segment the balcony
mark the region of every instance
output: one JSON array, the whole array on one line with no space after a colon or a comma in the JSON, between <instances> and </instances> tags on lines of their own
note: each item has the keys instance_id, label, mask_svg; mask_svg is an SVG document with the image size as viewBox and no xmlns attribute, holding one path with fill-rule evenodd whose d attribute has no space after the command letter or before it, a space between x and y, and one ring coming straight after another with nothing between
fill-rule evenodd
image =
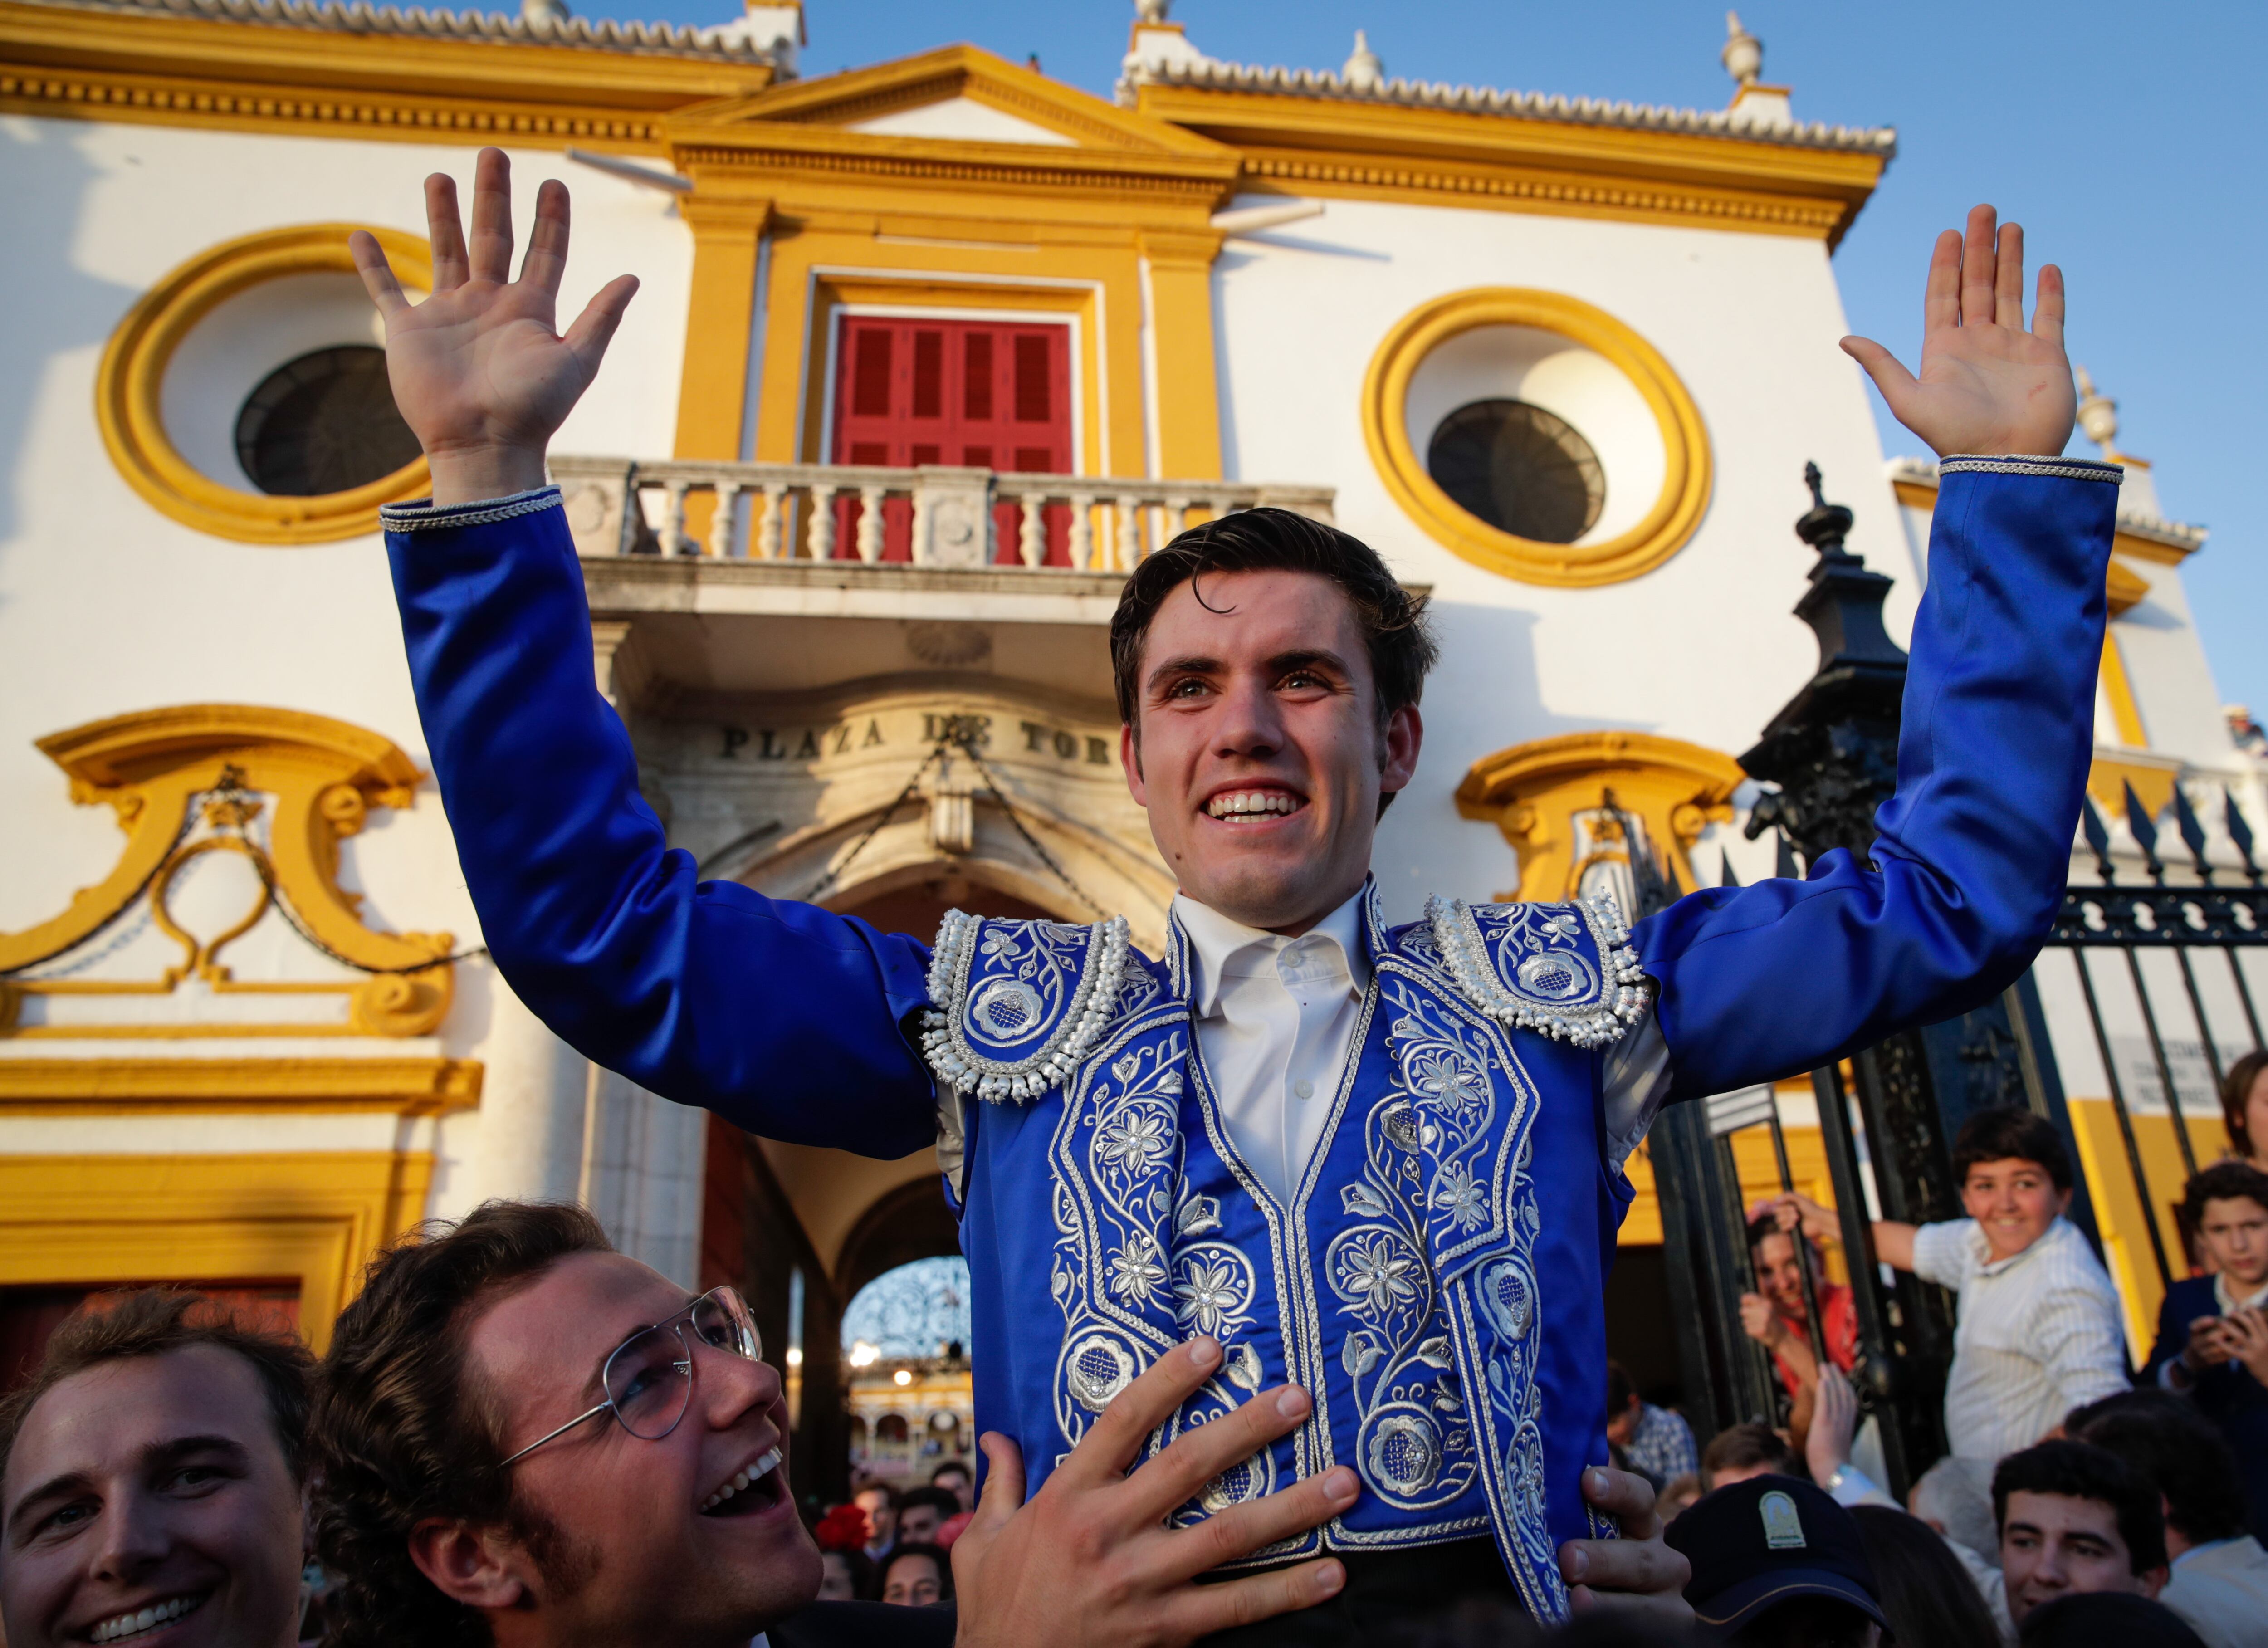
<instances>
[{"instance_id":1,"label":"balcony","mask_svg":"<svg viewBox=\"0 0 2268 1648\"><path fill-rule=\"evenodd\" d=\"M1190 524L1257 505L1278 505L1330 522L1335 492L1328 487L1008 473L977 468L749 464L564 456L551 460L584 574L600 654L600 681L654 706L689 695L805 690L873 674L969 668L1107 700L1110 680L1104 636L1127 570Z\"/></svg>"}]
</instances>

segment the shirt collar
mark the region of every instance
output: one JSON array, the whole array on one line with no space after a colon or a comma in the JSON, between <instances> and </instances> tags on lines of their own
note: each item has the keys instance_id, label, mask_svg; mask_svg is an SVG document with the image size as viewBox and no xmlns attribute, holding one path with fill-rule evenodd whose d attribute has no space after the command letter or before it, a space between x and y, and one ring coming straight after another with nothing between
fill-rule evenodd
<instances>
[{"instance_id":1,"label":"shirt collar","mask_svg":"<svg viewBox=\"0 0 2268 1648\"><path fill-rule=\"evenodd\" d=\"M1296 943L1317 962L1339 973L1347 993L1359 996L1368 988L1371 971L1361 912L1366 887L1342 903L1297 940L1242 924L1179 893L1174 898L1171 909L1187 938L1192 975L1190 998L1195 1016L1210 1019L1219 1012L1219 998L1224 978L1271 975L1283 951Z\"/></svg>"},{"instance_id":2,"label":"shirt collar","mask_svg":"<svg viewBox=\"0 0 2268 1648\"><path fill-rule=\"evenodd\" d=\"M1980 1225L1972 1220L1971 1238L1978 1262L1978 1275L1989 1277L1998 1276L2035 1254L2064 1240L2066 1231L2073 1229L2059 1214L2036 1240L2021 1251L2003 1259L1992 1259L1990 1244Z\"/></svg>"},{"instance_id":3,"label":"shirt collar","mask_svg":"<svg viewBox=\"0 0 2268 1648\"><path fill-rule=\"evenodd\" d=\"M2268 1284L2242 1299L2234 1296L2224 1273L2214 1276L2214 1295L2222 1314L2227 1314L2237 1309L2257 1307L2268 1303Z\"/></svg>"}]
</instances>

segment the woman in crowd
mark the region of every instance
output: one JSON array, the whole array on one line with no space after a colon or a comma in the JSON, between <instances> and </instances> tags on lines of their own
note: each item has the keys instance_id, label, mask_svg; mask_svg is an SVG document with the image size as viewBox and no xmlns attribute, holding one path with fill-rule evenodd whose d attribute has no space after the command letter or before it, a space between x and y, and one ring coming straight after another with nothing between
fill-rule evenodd
<instances>
[{"instance_id":1,"label":"woman in crowd","mask_svg":"<svg viewBox=\"0 0 2268 1648\"><path fill-rule=\"evenodd\" d=\"M2268 1053L2256 1050L2235 1061L2222 1083L2220 1097L2232 1156L2268 1172Z\"/></svg>"},{"instance_id":2,"label":"woman in crowd","mask_svg":"<svg viewBox=\"0 0 2268 1648\"><path fill-rule=\"evenodd\" d=\"M2001 1637L1989 1608L1970 1576L1937 1533L1916 1517L1886 1506L1862 1505L1852 1508L1874 1573L1878 1598L1890 1625L1890 1639L1896 1644L1931 1648L2000 1648Z\"/></svg>"}]
</instances>

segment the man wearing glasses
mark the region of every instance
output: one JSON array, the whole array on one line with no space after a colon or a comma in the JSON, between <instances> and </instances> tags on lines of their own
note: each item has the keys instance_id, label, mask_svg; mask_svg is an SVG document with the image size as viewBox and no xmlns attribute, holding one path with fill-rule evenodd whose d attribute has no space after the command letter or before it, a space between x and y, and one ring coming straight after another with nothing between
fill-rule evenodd
<instances>
[{"instance_id":1,"label":"man wearing glasses","mask_svg":"<svg viewBox=\"0 0 2268 1648\"><path fill-rule=\"evenodd\" d=\"M788 1439L782 1387L740 1296L723 1287L693 1299L652 1269L613 1250L592 1216L576 1206L490 1203L450 1230L384 1254L337 1325L313 1421L315 1541L326 1570L338 1579L330 1648L495 1644L497 1648L742 1648L762 1632L778 1648L954 1642L954 1617L929 1610L814 1603L821 1559L785 1487ZM1164 1527L1165 1513L1234 1462L1294 1428L1308 1409L1299 1392L1266 1391L1228 1424L1183 1438L1130 1477L1123 1474L1149 1433L1219 1365L1219 1346L1201 1340L1129 1387L1031 1506L1018 1512L1013 1472L997 1476L954 1554L961 1595L958 1639L972 1648L1035 1648L1042 1643L1182 1644L1222 1626L1323 1600L1334 1577L1297 1568L1197 1587L1197 1572L1317 1525L1354 1498L1351 1471L1313 1477L1194 1532Z\"/></svg>"},{"instance_id":2,"label":"man wearing glasses","mask_svg":"<svg viewBox=\"0 0 2268 1648\"><path fill-rule=\"evenodd\" d=\"M1196 1335L1220 1340L1226 1359L1160 1437L1228 1424L1266 1387L1296 1380L1314 1396L1313 1420L1213 1482L1175 1514L1192 1522L1347 1464L1364 1492L1323 1527L1265 1558L1344 1567L1357 1626L1469 1592L1508 1594L1547 1621L1602 1590L1675 1593L1683 1563L1662 1546L1644 1482L1606 1469L1603 1282L1631 1188L1623 1169L1659 1105L1774 1079L1985 1002L2028 967L2056 910L2089 757L2118 469L2058 457L2073 423L2060 275L2050 265L2026 327L2021 232L1981 206L1933 254L1920 379L1867 341L1846 340L1899 415L1947 460L1910 673L1900 778L1868 861L1827 854L1806 879L1700 891L1630 932L1609 903L1482 906L1436 898L1422 922L1388 927L1369 872L1378 817L1417 770L1431 640L1422 611L1372 548L1282 510L1246 511L1193 527L1130 569L1110 631L1127 782L1180 888L1163 956L1134 953L1123 917L1090 927L949 916L934 948L733 883L702 883L640 797L630 742L593 687L583 585L544 450L593 375L636 282L610 283L563 336L552 326L567 246L567 192L547 181L517 282L505 157L481 156L468 242L447 177L428 180L434 291L412 305L367 233L354 254L385 320L394 399L431 461L433 503L384 511L414 685L461 864L496 961L537 1016L598 1063L768 1137L898 1157L936 1139L964 1211L978 1426L1013 1438L1035 1483L1086 1437L1116 1394Z\"/></svg>"}]
</instances>

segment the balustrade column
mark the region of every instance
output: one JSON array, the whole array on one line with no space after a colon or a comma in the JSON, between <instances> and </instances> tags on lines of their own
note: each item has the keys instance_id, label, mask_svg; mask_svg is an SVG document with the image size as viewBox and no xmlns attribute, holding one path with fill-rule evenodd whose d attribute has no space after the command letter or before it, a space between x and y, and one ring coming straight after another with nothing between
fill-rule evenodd
<instances>
[{"instance_id":1,"label":"balustrade column","mask_svg":"<svg viewBox=\"0 0 2268 1648\"><path fill-rule=\"evenodd\" d=\"M1091 496L1073 495L1069 502L1071 513L1068 548L1069 557L1072 566L1080 570L1090 570L1093 555L1093 533L1091 515L1095 501Z\"/></svg>"},{"instance_id":2,"label":"balustrade column","mask_svg":"<svg viewBox=\"0 0 2268 1648\"><path fill-rule=\"evenodd\" d=\"M832 560L834 552L835 516L832 505L837 489L830 485L814 484L810 489L811 517L806 528L806 551L809 558L815 562Z\"/></svg>"},{"instance_id":3,"label":"balustrade column","mask_svg":"<svg viewBox=\"0 0 2268 1648\"><path fill-rule=\"evenodd\" d=\"M1022 512L1020 525L1019 552L1025 566L1035 568L1042 564L1045 559L1044 495L1027 492L1018 501Z\"/></svg>"},{"instance_id":4,"label":"balustrade column","mask_svg":"<svg viewBox=\"0 0 2268 1648\"><path fill-rule=\"evenodd\" d=\"M681 555L697 554L696 546L686 532L686 498L690 482L681 479L674 479L666 482L666 503L664 547L666 553Z\"/></svg>"},{"instance_id":5,"label":"balustrade column","mask_svg":"<svg viewBox=\"0 0 2268 1648\"><path fill-rule=\"evenodd\" d=\"M1131 571L1141 556L1141 538L1138 501L1130 496L1122 496L1115 503L1117 541L1116 566L1119 570Z\"/></svg>"},{"instance_id":6,"label":"balustrade column","mask_svg":"<svg viewBox=\"0 0 2268 1648\"><path fill-rule=\"evenodd\" d=\"M739 482L723 481L717 484L715 512L712 519L707 548L708 555L716 558L730 558L733 555L733 544L737 524L738 501L743 488Z\"/></svg>"},{"instance_id":7,"label":"balustrade column","mask_svg":"<svg viewBox=\"0 0 2268 1648\"><path fill-rule=\"evenodd\" d=\"M766 560L780 559L783 543L784 516L787 488L782 483L770 482L762 487L763 511L762 522L753 534L755 554Z\"/></svg>"},{"instance_id":8,"label":"balustrade column","mask_svg":"<svg viewBox=\"0 0 2268 1648\"><path fill-rule=\"evenodd\" d=\"M856 533L856 548L859 560L869 564L879 563L883 547L884 524L882 508L885 489L875 485L859 488L862 506Z\"/></svg>"}]
</instances>

